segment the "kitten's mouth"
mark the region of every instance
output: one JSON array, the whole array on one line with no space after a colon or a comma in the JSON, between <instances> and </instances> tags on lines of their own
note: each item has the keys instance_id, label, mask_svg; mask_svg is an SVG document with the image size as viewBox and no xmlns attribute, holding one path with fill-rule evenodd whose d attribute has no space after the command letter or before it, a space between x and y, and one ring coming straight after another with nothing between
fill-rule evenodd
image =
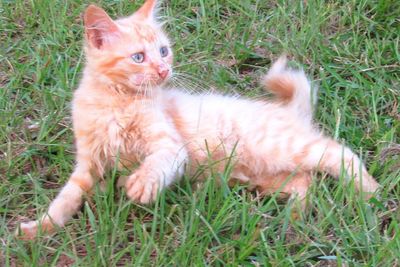
<instances>
[{"instance_id":1,"label":"kitten's mouth","mask_svg":"<svg viewBox=\"0 0 400 267\"><path fill-rule=\"evenodd\" d=\"M169 79L169 75L165 77L161 77L153 75L135 75L129 79L129 82L136 87L145 88L153 87L158 86L164 83Z\"/></svg>"}]
</instances>

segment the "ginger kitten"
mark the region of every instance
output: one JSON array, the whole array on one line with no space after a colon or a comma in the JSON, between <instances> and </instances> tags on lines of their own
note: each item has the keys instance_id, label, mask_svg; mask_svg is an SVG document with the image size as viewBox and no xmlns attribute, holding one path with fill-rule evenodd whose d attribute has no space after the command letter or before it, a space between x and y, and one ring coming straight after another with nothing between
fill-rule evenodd
<instances>
[{"instance_id":1,"label":"ginger kitten","mask_svg":"<svg viewBox=\"0 0 400 267\"><path fill-rule=\"evenodd\" d=\"M39 220L21 224L19 233L26 238L34 238L40 225L45 232L51 232L55 225L62 226L78 211L84 194L90 190L107 169L115 165L117 156L120 164L126 166L141 163L137 169L132 168L132 172L125 184L127 194L132 201L148 203L156 199L158 192L172 183L182 175L189 166L192 170L209 159L209 154L218 164L216 168L223 168L227 157L233 152L234 166L231 178L255 187L264 195L278 191L304 200L311 181L311 172L317 170L325 171L335 177L339 176L342 165L361 192L374 193L379 185L369 174L359 158L348 148L321 134L312 123L310 83L302 71L287 69L284 57L277 61L263 80L265 87L277 95L279 99L274 102L258 101L211 94L191 95L178 90L164 90L162 84L171 76L173 57L168 38L154 18L156 0L147 0L140 9L131 16L113 21L101 8L91 5L86 10L84 15L86 64L81 82L74 94L72 105L73 126L77 149L75 169L67 183L51 204L46 214Z\"/></svg>"}]
</instances>

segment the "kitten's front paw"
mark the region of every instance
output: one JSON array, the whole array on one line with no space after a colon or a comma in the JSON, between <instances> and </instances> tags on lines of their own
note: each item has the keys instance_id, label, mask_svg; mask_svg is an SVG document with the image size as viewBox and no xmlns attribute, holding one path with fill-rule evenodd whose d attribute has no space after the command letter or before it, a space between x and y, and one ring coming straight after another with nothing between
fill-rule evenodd
<instances>
[{"instance_id":1,"label":"kitten's front paw","mask_svg":"<svg viewBox=\"0 0 400 267\"><path fill-rule=\"evenodd\" d=\"M17 229L16 230L15 235L19 238L25 240L31 240L35 238L37 234L38 230L38 225L39 225L37 221L31 221L27 223L21 223Z\"/></svg>"},{"instance_id":2,"label":"kitten's front paw","mask_svg":"<svg viewBox=\"0 0 400 267\"><path fill-rule=\"evenodd\" d=\"M52 233L54 230L54 226L52 222L48 219L46 218L41 221L32 221L25 223L21 223L17 229L16 230L15 235L19 238L23 240L33 240L38 234L40 229L42 233L48 234Z\"/></svg>"},{"instance_id":3,"label":"kitten's front paw","mask_svg":"<svg viewBox=\"0 0 400 267\"><path fill-rule=\"evenodd\" d=\"M148 204L156 199L159 188L159 180L152 178L139 175L133 174L128 179L125 185L126 187L128 197L134 201L144 204Z\"/></svg>"}]
</instances>

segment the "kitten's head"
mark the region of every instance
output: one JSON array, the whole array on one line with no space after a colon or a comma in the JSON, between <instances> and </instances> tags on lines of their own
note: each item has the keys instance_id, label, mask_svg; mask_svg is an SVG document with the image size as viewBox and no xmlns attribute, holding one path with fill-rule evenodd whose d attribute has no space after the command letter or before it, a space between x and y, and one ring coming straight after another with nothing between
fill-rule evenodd
<instances>
[{"instance_id":1,"label":"kitten's head","mask_svg":"<svg viewBox=\"0 0 400 267\"><path fill-rule=\"evenodd\" d=\"M100 76L113 83L125 85L134 90L141 90L146 88L158 86L171 76L173 59L169 41L166 35L162 30L160 24L156 22L154 15L156 4L156 0L146 0L142 7L132 15L128 17L116 20L112 20L103 9L91 4L86 10L84 16L86 48L88 67Z\"/></svg>"}]
</instances>

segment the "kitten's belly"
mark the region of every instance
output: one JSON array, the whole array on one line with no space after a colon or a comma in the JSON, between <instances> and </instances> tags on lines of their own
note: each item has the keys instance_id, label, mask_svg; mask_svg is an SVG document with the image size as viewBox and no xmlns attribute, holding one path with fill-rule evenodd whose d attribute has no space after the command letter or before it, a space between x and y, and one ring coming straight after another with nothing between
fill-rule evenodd
<instances>
[{"instance_id":1,"label":"kitten's belly","mask_svg":"<svg viewBox=\"0 0 400 267\"><path fill-rule=\"evenodd\" d=\"M179 93L168 101L170 107L168 111L174 125L183 138L192 161L194 165L213 163L213 168L222 171L228 163L234 163L234 171L233 176L238 179L247 181L255 176L261 176L268 172L268 163L265 156L268 144L267 140L270 134L267 130L269 126L276 118L268 120L270 105L259 101L240 100L235 98L211 95L203 96L192 96ZM275 113L279 113L278 109Z\"/></svg>"},{"instance_id":2,"label":"kitten's belly","mask_svg":"<svg viewBox=\"0 0 400 267\"><path fill-rule=\"evenodd\" d=\"M304 124L302 118L285 106L280 104L227 97L216 95L194 96L175 91L166 97L168 114L177 130L183 138L192 161L196 164L207 164L212 161L220 171L229 161L234 163L234 174L243 180L251 179L255 177L267 177L286 170L288 166L288 159L295 154L299 153L307 140L318 139L320 135L310 124ZM291 169L297 166L290 166Z\"/></svg>"}]
</instances>

